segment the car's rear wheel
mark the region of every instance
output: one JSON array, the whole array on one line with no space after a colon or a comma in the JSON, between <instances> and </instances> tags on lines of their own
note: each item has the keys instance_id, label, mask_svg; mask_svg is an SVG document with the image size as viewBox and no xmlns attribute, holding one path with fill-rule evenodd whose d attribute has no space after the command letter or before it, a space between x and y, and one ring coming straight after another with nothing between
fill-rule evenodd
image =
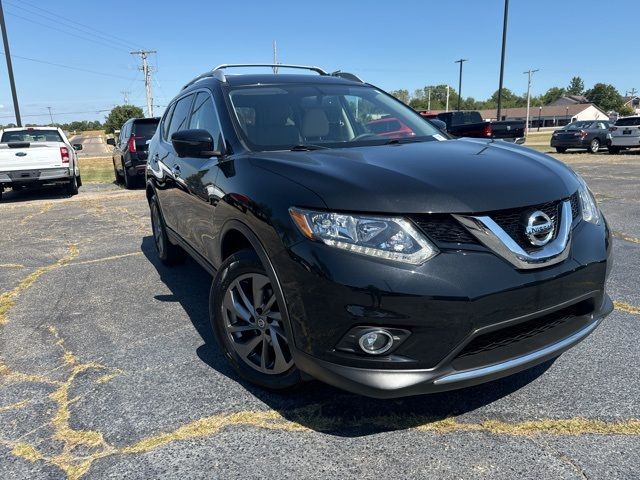
<instances>
[{"instance_id":1,"label":"car's rear wheel","mask_svg":"<svg viewBox=\"0 0 640 480\"><path fill-rule=\"evenodd\" d=\"M301 382L301 375L294 362L291 348L285 325L286 313L271 280L256 253L251 250L244 250L229 257L221 266L212 284L210 296L210 319L217 342L233 367L241 377L264 388L275 389L291 388Z\"/></svg>"},{"instance_id":2,"label":"car's rear wheel","mask_svg":"<svg viewBox=\"0 0 640 480\"><path fill-rule=\"evenodd\" d=\"M156 196L154 194L150 201L150 211L153 237L159 259L166 265L172 265L182 260L184 254L180 247L171 243L168 238L167 232Z\"/></svg>"},{"instance_id":3,"label":"car's rear wheel","mask_svg":"<svg viewBox=\"0 0 640 480\"><path fill-rule=\"evenodd\" d=\"M66 187L67 193L72 196L78 194L79 190L78 189L78 180L77 178L74 174L71 179L69 181Z\"/></svg>"},{"instance_id":4,"label":"car's rear wheel","mask_svg":"<svg viewBox=\"0 0 640 480\"><path fill-rule=\"evenodd\" d=\"M558 153L565 153L567 149L568 148L562 147L556 147L557 154Z\"/></svg>"},{"instance_id":5,"label":"car's rear wheel","mask_svg":"<svg viewBox=\"0 0 640 480\"><path fill-rule=\"evenodd\" d=\"M600 143L599 139L595 138L593 139L592 139L589 145L588 151L591 153L597 153L600 147Z\"/></svg>"},{"instance_id":6,"label":"car's rear wheel","mask_svg":"<svg viewBox=\"0 0 640 480\"><path fill-rule=\"evenodd\" d=\"M617 154L620 152L620 148L618 147L613 146L609 146L608 148L608 152L611 154Z\"/></svg>"},{"instance_id":7,"label":"car's rear wheel","mask_svg":"<svg viewBox=\"0 0 640 480\"><path fill-rule=\"evenodd\" d=\"M126 189L133 189L135 186L135 181L134 177L130 176L128 173L124 163L122 163L124 185Z\"/></svg>"}]
</instances>

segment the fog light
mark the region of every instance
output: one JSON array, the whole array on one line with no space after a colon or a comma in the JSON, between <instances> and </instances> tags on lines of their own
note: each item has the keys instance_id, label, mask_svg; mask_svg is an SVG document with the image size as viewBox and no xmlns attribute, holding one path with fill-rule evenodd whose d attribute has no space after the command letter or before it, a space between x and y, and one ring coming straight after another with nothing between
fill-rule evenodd
<instances>
[{"instance_id":1,"label":"fog light","mask_svg":"<svg viewBox=\"0 0 640 480\"><path fill-rule=\"evenodd\" d=\"M383 330L376 330L372 331L368 331L361 335L358 341L360 347L363 352L374 355L379 355L384 353L392 347L394 341L393 337L390 333Z\"/></svg>"}]
</instances>

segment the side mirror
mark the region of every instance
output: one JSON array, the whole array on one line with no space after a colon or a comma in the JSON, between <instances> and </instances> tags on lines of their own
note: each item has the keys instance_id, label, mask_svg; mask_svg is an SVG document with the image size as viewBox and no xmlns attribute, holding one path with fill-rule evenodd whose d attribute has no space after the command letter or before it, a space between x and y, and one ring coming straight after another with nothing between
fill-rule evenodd
<instances>
[{"instance_id":1,"label":"side mirror","mask_svg":"<svg viewBox=\"0 0 640 480\"><path fill-rule=\"evenodd\" d=\"M73 148L75 151L79 151L83 149L83 145L81 144L73 144Z\"/></svg>"},{"instance_id":2,"label":"side mirror","mask_svg":"<svg viewBox=\"0 0 640 480\"><path fill-rule=\"evenodd\" d=\"M115 138L107 138L107 145L115 146L116 145Z\"/></svg>"},{"instance_id":3,"label":"side mirror","mask_svg":"<svg viewBox=\"0 0 640 480\"><path fill-rule=\"evenodd\" d=\"M428 120L443 133L447 133L447 126L445 122L441 120L434 118Z\"/></svg>"},{"instance_id":4,"label":"side mirror","mask_svg":"<svg viewBox=\"0 0 640 480\"><path fill-rule=\"evenodd\" d=\"M222 152L213 150L214 142L210 133L202 129L191 129L175 132L171 137L171 141L176 153L180 157L209 158L215 156L222 156Z\"/></svg>"}]
</instances>

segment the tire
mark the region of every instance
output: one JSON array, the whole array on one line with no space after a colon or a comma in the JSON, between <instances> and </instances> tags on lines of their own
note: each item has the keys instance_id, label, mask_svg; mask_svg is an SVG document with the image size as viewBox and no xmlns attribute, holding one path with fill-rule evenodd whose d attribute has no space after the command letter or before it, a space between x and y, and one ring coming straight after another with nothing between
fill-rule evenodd
<instances>
[{"instance_id":1,"label":"tire","mask_svg":"<svg viewBox=\"0 0 640 480\"><path fill-rule=\"evenodd\" d=\"M153 237L158 256L162 263L169 266L174 265L182 261L184 257L184 251L178 246L172 244L169 240L165 224L162 215L159 204L154 194L149 202Z\"/></svg>"},{"instance_id":2,"label":"tire","mask_svg":"<svg viewBox=\"0 0 640 480\"><path fill-rule=\"evenodd\" d=\"M565 153L567 149L568 148L562 147L556 147L557 154L558 153Z\"/></svg>"},{"instance_id":3,"label":"tire","mask_svg":"<svg viewBox=\"0 0 640 480\"><path fill-rule=\"evenodd\" d=\"M134 177L133 177L128 174L124 164L123 162L122 166L123 170L123 173L124 185L126 189L130 190L135 188L135 181Z\"/></svg>"},{"instance_id":4,"label":"tire","mask_svg":"<svg viewBox=\"0 0 640 480\"><path fill-rule=\"evenodd\" d=\"M210 294L210 321L217 343L237 373L244 379L263 388L274 390L290 389L302 383L301 373L295 365L286 332L286 316L282 310L284 304L280 301L268 275L254 250L243 250L231 256L224 261L212 283ZM254 297L254 291L260 295L259 299Z\"/></svg>"},{"instance_id":5,"label":"tire","mask_svg":"<svg viewBox=\"0 0 640 480\"><path fill-rule=\"evenodd\" d=\"M593 154L597 153L599 149L601 144L599 139L595 138L591 140L591 141L588 148L588 152Z\"/></svg>"},{"instance_id":6,"label":"tire","mask_svg":"<svg viewBox=\"0 0 640 480\"><path fill-rule=\"evenodd\" d=\"M78 175L77 179L78 187L82 187L82 180L80 175Z\"/></svg>"},{"instance_id":7,"label":"tire","mask_svg":"<svg viewBox=\"0 0 640 480\"><path fill-rule=\"evenodd\" d=\"M74 174L71 179L69 181L66 187L66 189L67 193L71 196L77 195L78 193L78 179Z\"/></svg>"},{"instance_id":8,"label":"tire","mask_svg":"<svg viewBox=\"0 0 640 480\"><path fill-rule=\"evenodd\" d=\"M615 154L613 155L620 153L620 147L613 146L609 146L608 148L608 152L611 154Z\"/></svg>"}]
</instances>

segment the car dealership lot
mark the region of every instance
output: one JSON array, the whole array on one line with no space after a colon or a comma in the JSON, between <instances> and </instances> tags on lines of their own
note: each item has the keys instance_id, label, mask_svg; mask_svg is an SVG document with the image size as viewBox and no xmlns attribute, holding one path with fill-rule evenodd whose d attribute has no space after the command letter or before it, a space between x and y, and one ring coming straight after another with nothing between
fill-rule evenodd
<instances>
[{"instance_id":1,"label":"car dealership lot","mask_svg":"<svg viewBox=\"0 0 640 480\"><path fill-rule=\"evenodd\" d=\"M455 392L390 401L373 400L348 394L315 382L289 394L271 394L240 382L214 344L207 318L210 278L193 260L172 269L162 266L155 256L144 191L126 191L111 185L86 185L76 197L68 198L53 190L40 195L7 192L0 208L0 478L193 477L234 477L493 478L637 478L640 467L640 409L637 361L640 356L640 212L640 154L618 155L558 154L586 177L615 233L615 264L608 290L617 307L593 335L552 363L501 381Z\"/></svg>"}]
</instances>

